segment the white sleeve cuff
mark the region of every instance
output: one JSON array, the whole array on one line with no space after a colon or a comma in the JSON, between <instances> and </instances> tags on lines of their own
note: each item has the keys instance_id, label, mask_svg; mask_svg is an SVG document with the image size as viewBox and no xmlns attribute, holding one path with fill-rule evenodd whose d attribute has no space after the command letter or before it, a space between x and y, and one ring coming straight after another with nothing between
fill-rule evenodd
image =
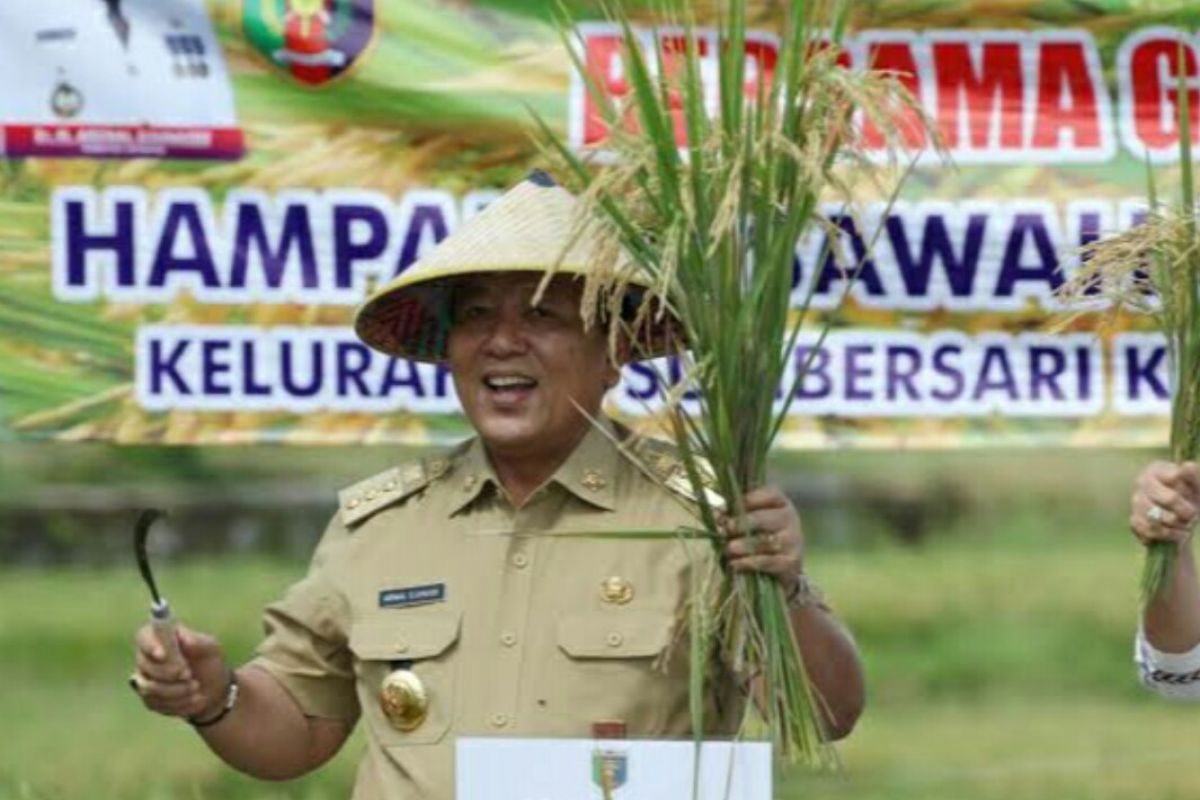
<instances>
[{"instance_id":1,"label":"white sleeve cuff","mask_svg":"<svg viewBox=\"0 0 1200 800\"><path fill-rule=\"evenodd\" d=\"M1200 644L1185 653L1168 653L1157 650L1148 642L1140 625L1135 640L1134 657L1141 683L1166 698L1195 700L1200 701Z\"/></svg>"}]
</instances>

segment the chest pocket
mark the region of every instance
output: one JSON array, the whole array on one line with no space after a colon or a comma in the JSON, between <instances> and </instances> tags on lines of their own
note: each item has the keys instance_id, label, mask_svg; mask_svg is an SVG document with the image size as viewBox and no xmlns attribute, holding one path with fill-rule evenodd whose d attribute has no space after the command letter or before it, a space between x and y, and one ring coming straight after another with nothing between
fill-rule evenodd
<instances>
[{"instance_id":1,"label":"chest pocket","mask_svg":"<svg viewBox=\"0 0 1200 800\"><path fill-rule=\"evenodd\" d=\"M559 618L556 633L563 673L558 683L561 688L560 700L576 719L591 720L623 719L630 725L630 735L666 734L677 711L687 709L687 651L668 653L675 628L675 615L671 610L622 609L610 611L591 611L565 614Z\"/></svg>"},{"instance_id":2,"label":"chest pocket","mask_svg":"<svg viewBox=\"0 0 1200 800\"><path fill-rule=\"evenodd\" d=\"M358 698L371 735L383 746L436 743L442 739L454 720L455 686L458 660L455 656L461 623L461 612L444 608L400 610L374 614L355 621L351 630L349 645L355 656ZM396 668L407 668L415 675L427 702L426 717L411 731L397 730L383 712L380 694L384 680Z\"/></svg>"}]
</instances>

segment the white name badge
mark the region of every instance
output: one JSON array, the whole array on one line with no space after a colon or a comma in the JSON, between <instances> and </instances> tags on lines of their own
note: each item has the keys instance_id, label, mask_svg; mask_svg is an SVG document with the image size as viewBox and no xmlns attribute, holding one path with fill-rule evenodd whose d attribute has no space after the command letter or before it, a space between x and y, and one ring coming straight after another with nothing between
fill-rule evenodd
<instances>
[{"instance_id":1,"label":"white name badge","mask_svg":"<svg viewBox=\"0 0 1200 800\"><path fill-rule=\"evenodd\" d=\"M696 745L688 741L460 738L456 750L456 800L665 800L692 800ZM695 800L772 800L772 769L770 744L763 742L715 742L703 742L700 755L700 778Z\"/></svg>"},{"instance_id":2,"label":"white name badge","mask_svg":"<svg viewBox=\"0 0 1200 800\"><path fill-rule=\"evenodd\" d=\"M39 0L0 3L0 156L19 157L35 156L237 158L244 151L243 134L237 123L232 85L221 48L202 0Z\"/></svg>"}]
</instances>

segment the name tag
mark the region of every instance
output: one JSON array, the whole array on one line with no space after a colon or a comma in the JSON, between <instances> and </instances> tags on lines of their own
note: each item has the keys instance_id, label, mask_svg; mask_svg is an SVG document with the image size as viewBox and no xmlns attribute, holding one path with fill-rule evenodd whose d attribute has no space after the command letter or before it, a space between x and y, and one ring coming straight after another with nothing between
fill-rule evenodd
<instances>
[{"instance_id":1,"label":"name tag","mask_svg":"<svg viewBox=\"0 0 1200 800\"><path fill-rule=\"evenodd\" d=\"M444 583L433 584L382 590L379 594L379 608L402 608L440 602L444 602L446 598L446 588Z\"/></svg>"}]
</instances>

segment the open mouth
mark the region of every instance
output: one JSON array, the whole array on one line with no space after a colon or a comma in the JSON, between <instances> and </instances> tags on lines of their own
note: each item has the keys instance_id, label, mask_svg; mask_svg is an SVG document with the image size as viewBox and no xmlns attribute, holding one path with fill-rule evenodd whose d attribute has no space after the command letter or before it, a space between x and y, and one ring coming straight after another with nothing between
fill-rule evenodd
<instances>
[{"instance_id":1,"label":"open mouth","mask_svg":"<svg viewBox=\"0 0 1200 800\"><path fill-rule=\"evenodd\" d=\"M531 377L519 374L494 374L483 377L483 385L496 399L515 399L525 396L538 386L538 381Z\"/></svg>"}]
</instances>

